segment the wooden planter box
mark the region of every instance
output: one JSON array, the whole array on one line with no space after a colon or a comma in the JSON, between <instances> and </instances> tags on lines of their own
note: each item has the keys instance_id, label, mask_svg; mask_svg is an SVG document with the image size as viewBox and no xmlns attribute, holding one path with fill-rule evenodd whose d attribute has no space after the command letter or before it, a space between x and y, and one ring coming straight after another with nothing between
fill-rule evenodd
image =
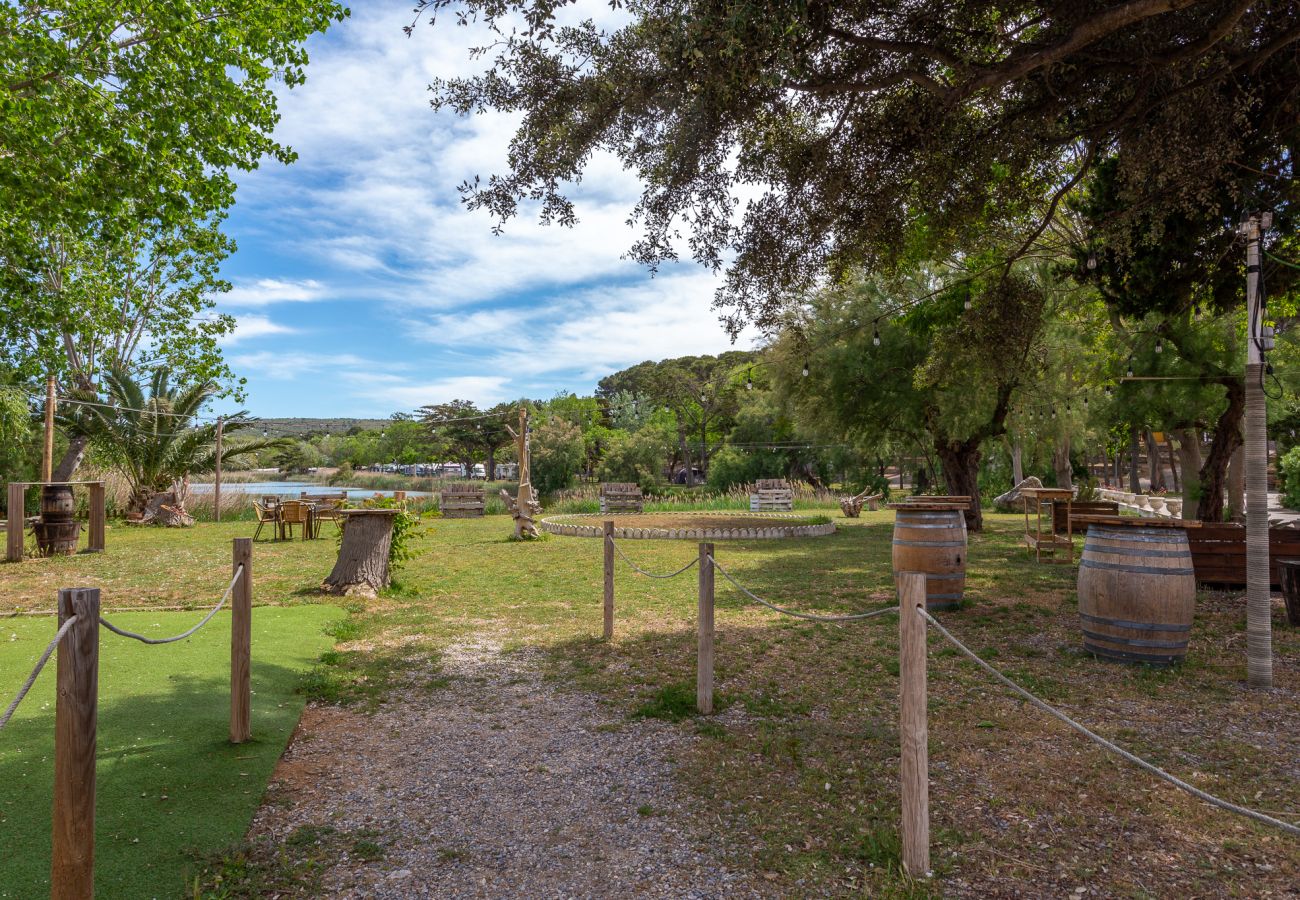
<instances>
[{"instance_id":1,"label":"wooden planter box","mask_svg":"<svg viewBox=\"0 0 1300 900\"><path fill-rule=\"evenodd\" d=\"M1072 501L1068 508L1069 515L1077 516L1082 515L1118 515L1119 509L1118 503L1114 501ZM1058 534L1067 533L1067 505L1064 503L1052 502L1053 532ZM1087 529L1075 528L1076 533Z\"/></svg>"},{"instance_id":2,"label":"wooden planter box","mask_svg":"<svg viewBox=\"0 0 1300 900\"><path fill-rule=\"evenodd\" d=\"M1246 529L1244 525L1203 523L1201 527L1188 530L1196 581L1200 584L1209 584L1219 586L1244 586L1246 582ZM1269 529L1270 582L1273 589L1280 589L1280 578L1277 562L1279 558L1300 558L1300 530L1274 527Z\"/></svg>"}]
</instances>

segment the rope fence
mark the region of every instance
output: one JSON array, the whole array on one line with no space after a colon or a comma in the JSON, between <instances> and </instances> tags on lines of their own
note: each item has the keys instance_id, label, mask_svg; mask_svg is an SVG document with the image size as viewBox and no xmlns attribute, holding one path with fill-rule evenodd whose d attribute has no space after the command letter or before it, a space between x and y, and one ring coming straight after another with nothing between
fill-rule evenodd
<instances>
[{"instance_id":1,"label":"rope fence","mask_svg":"<svg viewBox=\"0 0 1300 900\"><path fill-rule=\"evenodd\" d=\"M735 580L733 576L710 555L707 560L738 591L760 604L779 613L804 620L827 623L835 623L864 620L899 611L899 606L895 605L862 613L833 616L825 616L800 612L776 605L758 596Z\"/></svg>"},{"instance_id":2,"label":"rope fence","mask_svg":"<svg viewBox=\"0 0 1300 900\"><path fill-rule=\"evenodd\" d=\"M65 621L38 660L33 669L13 700L0 717L0 730L4 727L9 721L22 701L28 693L59 643L77 622L77 616L74 615Z\"/></svg>"},{"instance_id":3,"label":"rope fence","mask_svg":"<svg viewBox=\"0 0 1300 900\"><path fill-rule=\"evenodd\" d=\"M149 645L157 645L173 643L189 637L195 633L210 621L225 604L244 572L244 568L241 563L237 568L230 582L221 598L200 622L182 634L166 638L151 638L127 630L115 625L101 615L99 619L100 624L112 632L120 636L133 639Z\"/></svg>"},{"instance_id":4,"label":"rope fence","mask_svg":"<svg viewBox=\"0 0 1300 900\"><path fill-rule=\"evenodd\" d=\"M1162 780L1216 807L1279 829L1293 835L1300 836L1300 827L1265 814L1224 800L1208 793L1184 781L1102 737L1036 696L993 667L954 636L925 609L919 606L916 611L931 626L965 656L996 681L1014 692L1035 707L1057 719L1072 729L1095 743Z\"/></svg>"},{"instance_id":5,"label":"rope fence","mask_svg":"<svg viewBox=\"0 0 1300 900\"><path fill-rule=\"evenodd\" d=\"M695 558L677 570L670 573L662 574L650 572L640 567L630 558L626 554L612 537L607 537L608 542L613 546L615 552L636 572L653 579L670 579L680 575L696 565L699 560Z\"/></svg>"}]
</instances>

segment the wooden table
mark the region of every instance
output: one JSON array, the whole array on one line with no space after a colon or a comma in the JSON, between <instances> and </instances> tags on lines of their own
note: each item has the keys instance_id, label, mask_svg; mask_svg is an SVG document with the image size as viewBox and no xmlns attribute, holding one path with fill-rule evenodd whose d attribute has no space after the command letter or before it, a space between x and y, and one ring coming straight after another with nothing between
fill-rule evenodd
<instances>
[{"instance_id":1,"label":"wooden table","mask_svg":"<svg viewBox=\"0 0 1300 900\"><path fill-rule=\"evenodd\" d=\"M1073 549L1070 508L1073 498L1073 491L1067 488L1020 488L1020 494L1024 505L1025 527L1024 541L1029 552L1033 553L1037 562L1041 562L1044 554L1051 556L1054 562L1060 561L1071 565L1073 560ZM1067 530L1065 536L1056 535L1051 517L1049 517L1046 535L1043 530L1042 506L1044 502L1053 502L1064 501L1066 505ZM1032 529L1029 514L1031 500L1035 506L1036 520ZM1067 552L1064 560L1055 559L1055 553L1062 548Z\"/></svg>"}]
</instances>

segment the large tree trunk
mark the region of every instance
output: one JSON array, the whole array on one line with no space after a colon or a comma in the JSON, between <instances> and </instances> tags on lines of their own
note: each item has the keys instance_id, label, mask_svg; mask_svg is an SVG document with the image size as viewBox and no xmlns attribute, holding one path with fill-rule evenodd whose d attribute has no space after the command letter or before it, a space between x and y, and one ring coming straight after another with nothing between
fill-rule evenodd
<instances>
[{"instance_id":1,"label":"large tree trunk","mask_svg":"<svg viewBox=\"0 0 1300 900\"><path fill-rule=\"evenodd\" d=\"M1151 429L1146 429L1144 437L1148 456L1148 474L1150 490L1154 493L1165 489L1161 457L1158 445L1155 440L1154 435Z\"/></svg>"},{"instance_id":2,"label":"large tree trunk","mask_svg":"<svg viewBox=\"0 0 1300 900\"><path fill-rule=\"evenodd\" d=\"M980 442L977 438L964 441L943 441L936 438L934 447L941 463L948 494L972 497L971 505L964 511L968 531L982 531L982 516L978 480L978 474L981 457Z\"/></svg>"},{"instance_id":3,"label":"large tree trunk","mask_svg":"<svg viewBox=\"0 0 1300 900\"><path fill-rule=\"evenodd\" d=\"M689 487L694 485L694 480L692 460L687 442L686 431L684 425L679 421L678 431L679 437L679 452L683 460L685 468L685 485Z\"/></svg>"},{"instance_id":4,"label":"large tree trunk","mask_svg":"<svg viewBox=\"0 0 1300 900\"><path fill-rule=\"evenodd\" d=\"M485 469L486 481L495 481L495 449L490 447L487 451Z\"/></svg>"},{"instance_id":5,"label":"large tree trunk","mask_svg":"<svg viewBox=\"0 0 1300 900\"><path fill-rule=\"evenodd\" d=\"M1129 456L1129 493L1142 493L1139 466L1139 429L1134 425L1130 433Z\"/></svg>"},{"instance_id":6,"label":"large tree trunk","mask_svg":"<svg viewBox=\"0 0 1300 900\"><path fill-rule=\"evenodd\" d=\"M56 482L66 482L71 480L84 459L88 445L88 438L81 436L76 436L71 439L68 447L62 459L53 471L52 480Z\"/></svg>"},{"instance_id":7,"label":"large tree trunk","mask_svg":"<svg viewBox=\"0 0 1300 900\"><path fill-rule=\"evenodd\" d=\"M1244 447L1239 446L1232 456L1229 462L1227 476L1227 502L1229 519L1234 522L1243 522L1245 518L1245 458Z\"/></svg>"},{"instance_id":8,"label":"large tree trunk","mask_svg":"<svg viewBox=\"0 0 1300 900\"><path fill-rule=\"evenodd\" d=\"M322 590L335 595L359 595L373 597L390 584L389 558L396 510L376 509L347 511L343 514L345 522L337 562L322 586Z\"/></svg>"},{"instance_id":9,"label":"large tree trunk","mask_svg":"<svg viewBox=\"0 0 1300 900\"><path fill-rule=\"evenodd\" d=\"M1053 467L1058 489L1072 489L1072 469L1070 461L1071 448L1069 435L1065 434L1053 449Z\"/></svg>"},{"instance_id":10,"label":"large tree trunk","mask_svg":"<svg viewBox=\"0 0 1300 900\"><path fill-rule=\"evenodd\" d=\"M1165 445L1168 459L1169 468L1172 480L1172 489L1176 492L1180 492L1180 476L1174 453L1173 446L1168 433L1165 434Z\"/></svg>"},{"instance_id":11,"label":"large tree trunk","mask_svg":"<svg viewBox=\"0 0 1300 900\"><path fill-rule=\"evenodd\" d=\"M1243 443L1240 425L1244 415L1245 401L1244 383L1236 379L1226 379L1225 386L1227 393L1227 405L1217 420L1209 452L1200 470L1201 493L1197 511L1197 519L1209 522L1222 522L1227 469L1231 457Z\"/></svg>"},{"instance_id":12,"label":"large tree trunk","mask_svg":"<svg viewBox=\"0 0 1300 900\"><path fill-rule=\"evenodd\" d=\"M1190 511L1194 504L1198 504L1201 493L1199 475L1202 464L1200 448L1200 431L1194 428L1185 428L1176 433L1179 444L1178 448L1179 466L1181 470L1181 489L1184 500L1184 509Z\"/></svg>"},{"instance_id":13,"label":"large tree trunk","mask_svg":"<svg viewBox=\"0 0 1300 900\"><path fill-rule=\"evenodd\" d=\"M1024 480L1023 463L1023 448L1019 442L1015 441L1010 444L1010 454L1013 473L1013 486L1019 484Z\"/></svg>"}]
</instances>

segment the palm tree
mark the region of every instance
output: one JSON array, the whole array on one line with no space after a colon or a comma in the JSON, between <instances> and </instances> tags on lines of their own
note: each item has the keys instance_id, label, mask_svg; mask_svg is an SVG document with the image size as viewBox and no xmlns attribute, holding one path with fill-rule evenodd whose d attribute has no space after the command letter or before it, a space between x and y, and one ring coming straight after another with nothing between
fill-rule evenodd
<instances>
[{"instance_id":1,"label":"palm tree","mask_svg":"<svg viewBox=\"0 0 1300 900\"><path fill-rule=\"evenodd\" d=\"M128 516L143 513L150 499L193 473L214 471L216 460L216 424L193 421L202 407L220 390L211 380L186 387L171 384L171 370L161 367L154 370L146 391L128 372L120 368L105 371L101 386L107 397L107 402L90 395L61 417L63 426L73 435L86 437L127 479L132 489L127 507ZM237 462L255 452L283 444L280 439L246 441L223 445L222 462ZM223 436L252 426L254 422L243 411L224 417Z\"/></svg>"}]
</instances>

